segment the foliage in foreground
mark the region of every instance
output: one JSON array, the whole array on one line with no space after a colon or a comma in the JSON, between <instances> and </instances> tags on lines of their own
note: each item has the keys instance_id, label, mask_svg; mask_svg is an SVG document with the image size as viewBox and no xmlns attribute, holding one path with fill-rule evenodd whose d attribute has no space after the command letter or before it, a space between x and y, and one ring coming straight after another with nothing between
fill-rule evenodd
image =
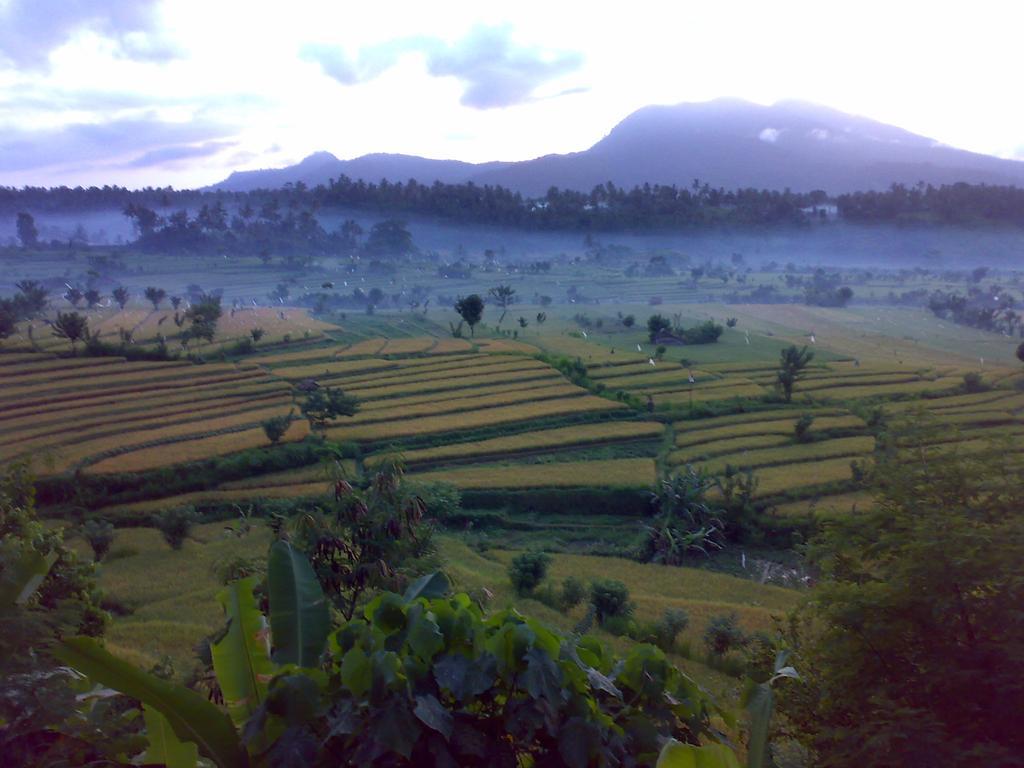
<instances>
[{"instance_id":1,"label":"foliage in foreground","mask_svg":"<svg viewBox=\"0 0 1024 768\"><path fill-rule=\"evenodd\" d=\"M688 745L687 753L719 760L711 765L736 765L733 755L714 746L697 748L700 739L715 740L710 718L724 715L695 683L672 666L658 648L640 645L618 660L592 636L565 637L511 609L488 616L465 595L448 596L448 581L437 572L412 583L404 594L380 593L359 615L332 630L327 619L327 601L307 560L288 542L273 544L268 572L269 617L260 614L252 577L228 585L219 596L228 620L227 630L212 648L213 663L228 715L193 692L149 676L112 657L93 641L81 637L64 642L61 658L92 679L143 701L151 740L146 762L193 764L197 752L219 766L300 764L309 765L586 765L601 764L654 765L666 738ZM183 761L171 762L174 754L184 754ZM273 647L264 628L270 623Z\"/></svg>"},{"instance_id":2,"label":"foliage in foreground","mask_svg":"<svg viewBox=\"0 0 1024 768\"><path fill-rule=\"evenodd\" d=\"M1020 565L1024 549L1024 488L1007 449L987 457L964 456L909 439L910 425L897 425L900 447L875 465L881 495L870 511L831 521L809 551L825 579L801 612L792 618L789 635L807 685L789 689L782 706L794 735L812 750L815 765L840 767L865 765L1024 766L1024 732L1020 727L1024 703L1024 577Z\"/></svg>"}]
</instances>

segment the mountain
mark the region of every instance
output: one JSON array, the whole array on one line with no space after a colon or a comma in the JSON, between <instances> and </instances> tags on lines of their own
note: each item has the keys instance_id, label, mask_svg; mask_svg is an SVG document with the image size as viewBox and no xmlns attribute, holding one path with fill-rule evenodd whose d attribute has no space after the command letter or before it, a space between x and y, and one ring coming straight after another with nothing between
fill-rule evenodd
<instances>
[{"instance_id":1,"label":"mountain","mask_svg":"<svg viewBox=\"0 0 1024 768\"><path fill-rule=\"evenodd\" d=\"M284 168L234 172L226 179L212 187L229 191L243 191L260 188L276 188L288 183L302 182L308 186L315 186L342 175L371 182L387 179L393 181L403 181L413 178L423 182L463 183L478 173L498 170L509 163L493 163L475 164L452 160L437 160L400 154L374 153L343 161L328 152L317 152L305 158L298 164Z\"/></svg>"},{"instance_id":2,"label":"mountain","mask_svg":"<svg viewBox=\"0 0 1024 768\"><path fill-rule=\"evenodd\" d=\"M606 180L625 187L650 183L689 186L696 178L715 187L748 187L802 191L821 189L833 194L849 191L887 188L895 182L911 185L920 181L936 184L959 182L1024 185L1024 163L956 149L896 127L813 104L788 100L768 107L734 99L721 99L709 102L645 107L624 118L607 136L585 151L561 155L549 155L526 161L476 164L403 155L373 154L342 162L328 153L318 153L289 168L235 173L213 188L237 190L280 186L289 181L317 184L342 174L354 179L402 181L413 178L426 185L434 181L499 185L530 195L542 195L550 186L587 191Z\"/></svg>"}]
</instances>

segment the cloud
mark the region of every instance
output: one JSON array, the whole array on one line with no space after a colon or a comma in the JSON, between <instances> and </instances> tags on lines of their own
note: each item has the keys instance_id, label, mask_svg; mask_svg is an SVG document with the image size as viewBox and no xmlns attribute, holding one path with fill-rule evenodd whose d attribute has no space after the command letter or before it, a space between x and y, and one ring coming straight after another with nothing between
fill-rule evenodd
<instances>
[{"instance_id":1,"label":"cloud","mask_svg":"<svg viewBox=\"0 0 1024 768\"><path fill-rule=\"evenodd\" d=\"M234 141L210 141L200 144L186 144L172 145L150 150L122 166L128 168L143 168L155 166L168 166L180 161L212 156L226 149L237 146L238 142Z\"/></svg>"},{"instance_id":2,"label":"cloud","mask_svg":"<svg viewBox=\"0 0 1024 768\"><path fill-rule=\"evenodd\" d=\"M830 133L827 129L821 128L816 128L809 131L808 135L812 138L822 141L829 139Z\"/></svg>"},{"instance_id":3,"label":"cloud","mask_svg":"<svg viewBox=\"0 0 1024 768\"><path fill-rule=\"evenodd\" d=\"M222 143L236 132L233 127L201 119L184 122L168 122L149 116L101 123L77 123L51 129L0 128L0 172L13 172L72 165L79 166L102 166L121 162L125 156L137 155L129 164L137 167L161 163L161 150L167 153L162 162L182 158L170 156L187 145Z\"/></svg>"},{"instance_id":4,"label":"cloud","mask_svg":"<svg viewBox=\"0 0 1024 768\"><path fill-rule=\"evenodd\" d=\"M362 49L355 58L349 56L346 52L336 45L317 43L305 44L299 51L299 59L318 64L326 75L345 85L353 85L373 80L395 65L404 53L415 52L428 52L441 45L435 38L421 37L408 37L385 42Z\"/></svg>"},{"instance_id":5,"label":"cloud","mask_svg":"<svg viewBox=\"0 0 1024 768\"><path fill-rule=\"evenodd\" d=\"M79 32L89 30L118 43L118 54L128 58L147 60L164 60L177 56L176 50L158 34L158 0L20 0L9 0L0 4L0 61L5 60L20 69L45 69L49 61L49 54L69 41Z\"/></svg>"},{"instance_id":6,"label":"cloud","mask_svg":"<svg viewBox=\"0 0 1024 768\"><path fill-rule=\"evenodd\" d=\"M532 46L518 46L511 39L511 29L509 25L491 26L476 26L463 40L444 49L428 53L427 61L428 71L434 76L454 76L465 84L465 90L461 99L463 105L479 109L499 108L522 103L531 99L535 90L546 82L574 71L581 66L583 59L581 54L573 52L548 52Z\"/></svg>"},{"instance_id":7,"label":"cloud","mask_svg":"<svg viewBox=\"0 0 1024 768\"><path fill-rule=\"evenodd\" d=\"M782 131L771 127L766 127L758 135L759 140L768 143L775 143L779 137Z\"/></svg>"},{"instance_id":8,"label":"cloud","mask_svg":"<svg viewBox=\"0 0 1024 768\"><path fill-rule=\"evenodd\" d=\"M582 55L572 52L549 52L536 47L516 45L511 39L511 26L475 26L463 39L449 45L436 37L410 37L393 40L363 49L354 58L336 45L314 43L303 46L299 54L301 59L318 64L326 75L345 85L353 85L370 81L394 66L403 55L412 52L425 56L428 73L437 77L455 77L466 86L460 101L463 105L478 109L505 107L533 100L535 90L546 82L574 71L582 64ZM583 88L570 88L557 95L579 93Z\"/></svg>"}]
</instances>

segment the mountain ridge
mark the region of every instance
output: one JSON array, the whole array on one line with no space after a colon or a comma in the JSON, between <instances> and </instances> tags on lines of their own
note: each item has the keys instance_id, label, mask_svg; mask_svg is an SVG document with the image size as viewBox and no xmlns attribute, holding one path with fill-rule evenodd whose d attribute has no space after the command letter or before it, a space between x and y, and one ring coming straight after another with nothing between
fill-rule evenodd
<instances>
[{"instance_id":1,"label":"mountain ridge","mask_svg":"<svg viewBox=\"0 0 1024 768\"><path fill-rule=\"evenodd\" d=\"M210 188L234 191L280 187L287 183L319 184L342 175L367 182L416 180L423 184L469 182L502 186L530 196L542 196L551 186L588 192L596 185L611 181L617 186L630 188L644 183L687 186L697 179L714 187L809 190L822 189L831 194L887 188L893 184L945 184L959 182L1024 186L1024 163L954 148L904 129L809 102L788 99L766 107L734 98L641 107L621 120L604 137L587 149L567 154L550 154L524 161L476 163L389 153L374 153L343 161L327 151L314 153L297 164L283 168L235 172Z\"/></svg>"}]
</instances>

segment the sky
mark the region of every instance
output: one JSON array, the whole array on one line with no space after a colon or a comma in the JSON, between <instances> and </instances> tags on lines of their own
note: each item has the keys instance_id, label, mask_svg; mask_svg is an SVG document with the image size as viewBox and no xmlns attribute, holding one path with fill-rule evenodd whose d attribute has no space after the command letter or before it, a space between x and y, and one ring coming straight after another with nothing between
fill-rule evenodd
<instances>
[{"instance_id":1,"label":"sky","mask_svg":"<svg viewBox=\"0 0 1024 768\"><path fill-rule=\"evenodd\" d=\"M640 106L735 97L768 105L784 98L810 101L895 125L959 148L1024 160L1024 106L1020 99L1024 4L1015 0L843 2L700 0L612 3L519 0L513 2L287 0L0 0L0 186L103 185L196 187L216 182L235 170L282 167L323 149L345 159L372 152L396 152L469 161L512 160L587 149Z\"/></svg>"}]
</instances>

